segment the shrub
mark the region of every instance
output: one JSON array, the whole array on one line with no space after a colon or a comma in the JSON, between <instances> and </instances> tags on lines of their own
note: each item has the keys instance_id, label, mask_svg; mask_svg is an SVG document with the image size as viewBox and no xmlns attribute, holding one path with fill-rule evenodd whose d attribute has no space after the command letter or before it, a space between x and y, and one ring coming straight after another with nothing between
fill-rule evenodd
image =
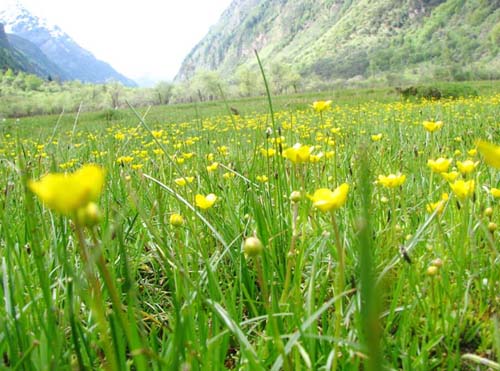
<instances>
[{"instance_id":1,"label":"shrub","mask_svg":"<svg viewBox=\"0 0 500 371\"><path fill-rule=\"evenodd\" d=\"M416 86L411 86L404 88L397 87L395 90L404 98L407 99L412 97L430 99L453 98L477 96L478 92L472 87L468 85L459 83L443 83L439 84Z\"/></svg>"}]
</instances>

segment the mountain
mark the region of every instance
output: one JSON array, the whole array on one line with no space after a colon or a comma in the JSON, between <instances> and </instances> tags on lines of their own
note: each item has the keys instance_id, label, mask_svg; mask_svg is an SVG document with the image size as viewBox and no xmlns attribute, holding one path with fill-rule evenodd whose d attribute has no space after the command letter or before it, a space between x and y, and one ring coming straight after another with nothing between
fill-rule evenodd
<instances>
[{"instance_id":1,"label":"mountain","mask_svg":"<svg viewBox=\"0 0 500 371\"><path fill-rule=\"evenodd\" d=\"M12 69L14 71L22 71L45 77L51 76L55 78L63 78L64 74L57 66L47 59L47 57L33 44L28 41L16 36L5 33L4 25L0 23L0 70Z\"/></svg>"},{"instance_id":2,"label":"mountain","mask_svg":"<svg viewBox=\"0 0 500 371\"><path fill-rule=\"evenodd\" d=\"M0 71L5 70L9 68L13 70L20 70L24 69L26 64L28 63L26 58L20 53L11 46L8 39L4 29L4 25L0 22Z\"/></svg>"},{"instance_id":3,"label":"mountain","mask_svg":"<svg viewBox=\"0 0 500 371\"><path fill-rule=\"evenodd\" d=\"M185 59L176 77L176 81L189 79L199 70L219 71L223 76L230 76L240 67L256 68L255 48L266 65L288 64L294 67L303 77L314 76L324 80L345 79L356 77L366 78L377 74L395 72L419 74L435 72L460 74L472 71L500 76L500 61L498 53L500 46L500 0L234 0L207 34L192 50Z\"/></svg>"},{"instance_id":4,"label":"mountain","mask_svg":"<svg viewBox=\"0 0 500 371\"><path fill-rule=\"evenodd\" d=\"M81 47L67 34L55 25L51 25L47 21L32 14L18 1L11 2L7 1L8 7L5 3L0 10L0 22L4 22L6 32L27 40L38 47L46 57L62 71L63 79L80 80L84 82L103 83L109 80L116 80L128 86L136 86L135 82L129 79L116 71L108 64L95 58L91 53ZM18 39L13 38L17 46L36 60L36 55L31 53L33 49Z\"/></svg>"},{"instance_id":5,"label":"mountain","mask_svg":"<svg viewBox=\"0 0 500 371\"><path fill-rule=\"evenodd\" d=\"M47 79L49 76L54 79L67 80L69 79L66 73L46 56L36 45L31 42L16 35L11 34L7 34L7 39L12 47L23 54L28 61L28 65L22 69L26 72L40 76Z\"/></svg>"}]
</instances>

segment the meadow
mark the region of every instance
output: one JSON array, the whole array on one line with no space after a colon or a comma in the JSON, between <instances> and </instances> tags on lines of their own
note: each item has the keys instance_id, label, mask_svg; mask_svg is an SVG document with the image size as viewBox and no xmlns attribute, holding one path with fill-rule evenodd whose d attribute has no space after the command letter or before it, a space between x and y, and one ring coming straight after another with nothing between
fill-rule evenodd
<instances>
[{"instance_id":1,"label":"meadow","mask_svg":"<svg viewBox=\"0 0 500 371\"><path fill-rule=\"evenodd\" d=\"M500 170L487 164L477 140L500 144L500 95L496 87L475 98L406 101L370 90L345 97L326 94L276 98L273 106L264 98L171 107L7 119L0 123L0 370L274 370L500 370L500 270L499 229ZM231 115L230 106L238 109L240 115Z\"/></svg>"}]
</instances>

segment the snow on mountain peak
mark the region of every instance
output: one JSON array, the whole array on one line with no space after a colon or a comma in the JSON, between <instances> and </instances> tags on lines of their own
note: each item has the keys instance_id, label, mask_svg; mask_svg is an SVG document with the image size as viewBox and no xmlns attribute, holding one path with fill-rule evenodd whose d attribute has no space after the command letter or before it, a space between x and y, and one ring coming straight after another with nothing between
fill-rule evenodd
<instances>
[{"instance_id":1,"label":"snow on mountain peak","mask_svg":"<svg viewBox=\"0 0 500 371\"><path fill-rule=\"evenodd\" d=\"M20 0L3 0L0 4L0 23L4 24L6 33L15 33L16 28L20 27L27 31L41 28L46 30L53 38L65 37L65 34L58 26L51 23L46 19L33 14Z\"/></svg>"}]
</instances>

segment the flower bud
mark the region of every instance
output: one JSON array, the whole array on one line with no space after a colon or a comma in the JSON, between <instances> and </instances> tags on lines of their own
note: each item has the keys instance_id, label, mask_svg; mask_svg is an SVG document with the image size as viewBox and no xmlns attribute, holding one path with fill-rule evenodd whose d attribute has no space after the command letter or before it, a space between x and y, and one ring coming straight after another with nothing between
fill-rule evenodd
<instances>
[{"instance_id":1,"label":"flower bud","mask_svg":"<svg viewBox=\"0 0 500 371\"><path fill-rule=\"evenodd\" d=\"M491 217L493 213L493 208L491 207L487 207L484 212L484 215L487 217Z\"/></svg>"},{"instance_id":2,"label":"flower bud","mask_svg":"<svg viewBox=\"0 0 500 371\"><path fill-rule=\"evenodd\" d=\"M435 259L431 262L431 265L437 267L437 268L441 268L443 265L443 261L439 258Z\"/></svg>"},{"instance_id":3,"label":"flower bud","mask_svg":"<svg viewBox=\"0 0 500 371\"><path fill-rule=\"evenodd\" d=\"M488 225L488 229L491 233L492 232L496 231L498 227L496 223L492 222L491 221Z\"/></svg>"},{"instance_id":4,"label":"flower bud","mask_svg":"<svg viewBox=\"0 0 500 371\"><path fill-rule=\"evenodd\" d=\"M76 217L79 224L83 226L91 227L99 223L101 219L101 214L99 208L97 204L93 202L89 202L86 206L81 208L77 210Z\"/></svg>"},{"instance_id":5,"label":"flower bud","mask_svg":"<svg viewBox=\"0 0 500 371\"><path fill-rule=\"evenodd\" d=\"M179 214L175 213L171 215L169 219L170 224L174 227L181 227L184 223L184 218Z\"/></svg>"},{"instance_id":6,"label":"flower bud","mask_svg":"<svg viewBox=\"0 0 500 371\"><path fill-rule=\"evenodd\" d=\"M294 203L295 203L299 202L302 198L302 195L300 191L293 191L290 196L290 200Z\"/></svg>"},{"instance_id":7,"label":"flower bud","mask_svg":"<svg viewBox=\"0 0 500 371\"><path fill-rule=\"evenodd\" d=\"M433 276L437 275L439 268L433 265L432 265L428 267L426 273L429 276Z\"/></svg>"},{"instance_id":8,"label":"flower bud","mask_svg":"<svg viewBox=\"0 0 500 371\"><path fill-rule=\"evenodd\" d=\"M244 242L243 246L243 250L244 254L248 257L255 257L261 254L264 248L264 247L261 241L256 237L248 237Z\"/></svg>"}]
</instances>

